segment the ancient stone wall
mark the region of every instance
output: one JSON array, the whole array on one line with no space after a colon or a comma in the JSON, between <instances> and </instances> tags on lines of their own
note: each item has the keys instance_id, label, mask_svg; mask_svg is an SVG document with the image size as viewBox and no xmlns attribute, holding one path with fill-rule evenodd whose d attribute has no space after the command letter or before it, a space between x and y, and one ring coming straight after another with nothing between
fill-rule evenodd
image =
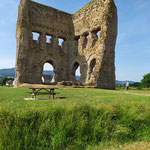
<instances>
[{"instance_id":1,"label":"ancient stone wall","mask_svg":"<svg viewBox=\"0 0 150 150\"><path fill-rule=\"evenodd\" d=\"M84 79L86 75L86 83L92 84L96 84L98 86L96 87L105 88L109 88L114 89L115 87L115 67L114 63L115 57L115 46L117 34L117 11L114 3L113 0L94 0L88 4L73 15L73 20L75 35L76 39L78 39L78 49L79 55L72 59L74 60L76 60L75 59L80 61L80 57L84 55L84 59L81 58L81 61L85 60L85 64L84 62L80 63L87 67L83 67L86 71L84 76Z\"/></svg>"},{"instance_id":2,"label":"ancient stone wall","mask_svg":"<svg viewBox=\"0 0 150 150\"><path fill-rule=\"evenodd\" d=\"M115 6L113 0L94 0L74 14L69 14L50 7L46 6L33 2L29 0L21 0L19 7L18 16L16 37L17 39L17 46L16 69L16 75L15 82L16 86L21 83L42 83L41 79L44 65L47 62L53 65L55 75L53 79L56 83L62 81L75 81L75 72L79 65L80 66L81 76L80 82L86 84L90 85L94 85L100 88L106 88L115 89L115 65L114 67L115 52L114 52L117 33L117 11ZM38 33L39 37L35 41L33 38L33 33ZM61 45L59 43L59 39L60 37L63 41ZM50 37L50 39L46 39Z\"/></svg>"}]
</instances>

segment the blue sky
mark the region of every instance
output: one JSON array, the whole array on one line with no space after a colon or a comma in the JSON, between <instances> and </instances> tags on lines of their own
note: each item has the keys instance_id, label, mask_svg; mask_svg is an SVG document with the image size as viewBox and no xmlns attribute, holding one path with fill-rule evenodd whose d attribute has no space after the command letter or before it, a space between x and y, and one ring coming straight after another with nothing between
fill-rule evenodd
<instances>
[{"instance_id":1,"label":"blue sky","mask_svg":"<svg viewBox=\"0 0 150 150\"><path fill-rule=\"evenodd\" d=\"M150 73L150 0L115 0L118 10L118 36L116 46L116 56L115 60L116 68L116 80L125 80L140 81L144 74ZM0 58L0 69L13 67L15 66L16 48L16 41L15 37L17 16L18 7L20 0L0 0ZM87 3L92 0L34 0L36 1L67 12L71 13L75 12L82 7Z\"/></svg>"}]
</instances>

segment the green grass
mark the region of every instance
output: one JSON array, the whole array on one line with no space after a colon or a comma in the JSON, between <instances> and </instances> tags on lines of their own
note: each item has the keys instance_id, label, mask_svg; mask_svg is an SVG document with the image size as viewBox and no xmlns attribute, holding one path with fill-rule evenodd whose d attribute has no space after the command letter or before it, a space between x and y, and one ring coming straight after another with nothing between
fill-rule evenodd
<instances>
[{"instance_id":1,"label":"green grass","mask_svg":"<svg viewBox=\"0 0 150 150\"><path fill-rule=\"evenodd\" d=\"M118 145L135 142L144 141L150 141L150 91L141 91L131 90L127 95L124 90L105 90L89 88L72 88L56 89L57 97L62 97L62 99L48 100L25 101L24 97L31 97L26 93L30 90L21 88L9 88L5 87L0 89L0 149L17 150L60 150L67 149L65 150L103 149L109 145L115 145L111 143L115 143Z\"/></svg>"}]
</instances>

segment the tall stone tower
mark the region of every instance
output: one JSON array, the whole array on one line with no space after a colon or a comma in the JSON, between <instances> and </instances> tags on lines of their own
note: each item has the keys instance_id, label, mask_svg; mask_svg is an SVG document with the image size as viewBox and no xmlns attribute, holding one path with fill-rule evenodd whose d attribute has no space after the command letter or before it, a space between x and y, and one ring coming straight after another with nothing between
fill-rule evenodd
<instances>
[{"instance_id":1,"label":"tall stone tower","mask_svg":"<svg viewBox=\"0 0 150 150\"><path fill-rule=\"evenodd\" d=\"M94 0L89 3L81 9L74 14L70 14L50 7L39 4L30 0L21 0L19 7L18 14L16 37L17 41L16 72L15 84L16 86L21 83L42 83L41 76L42 78L43 67L45 63L49 63L53 66L54 70L54 82L57 83L61 81L75 81L75 74L76 70L80 65L80 70L81 74L80 81L81 83L90 85L94 85L99 88L115 89L115 48L117 33L117 10L113 0ZM33 34L36 33L40 36L35 41L33 38ZM59 43L59 38L63 41L61 45Z\"/></svg>"}]
</instances>

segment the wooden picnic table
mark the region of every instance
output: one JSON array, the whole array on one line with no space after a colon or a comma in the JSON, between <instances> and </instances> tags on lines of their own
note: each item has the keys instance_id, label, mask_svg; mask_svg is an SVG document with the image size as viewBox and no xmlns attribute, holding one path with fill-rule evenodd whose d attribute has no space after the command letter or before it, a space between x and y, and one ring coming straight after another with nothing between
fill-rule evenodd
<instances>
[{"instance_id":1,"label":"wooden picnic table","mask_svg":"<svg viewBox=\"0 0 150 150\"><path fill-rule=\"evenodd\" d=\"M39 95L49 95L49 97L50 99L52 95L53 99L55 99L56 92L55 94L54 90L59 88L28 88L32 90L32 92L27 92L33 96L31 97L36 99L36 96Z\"/></svg>"}]
</instances>

